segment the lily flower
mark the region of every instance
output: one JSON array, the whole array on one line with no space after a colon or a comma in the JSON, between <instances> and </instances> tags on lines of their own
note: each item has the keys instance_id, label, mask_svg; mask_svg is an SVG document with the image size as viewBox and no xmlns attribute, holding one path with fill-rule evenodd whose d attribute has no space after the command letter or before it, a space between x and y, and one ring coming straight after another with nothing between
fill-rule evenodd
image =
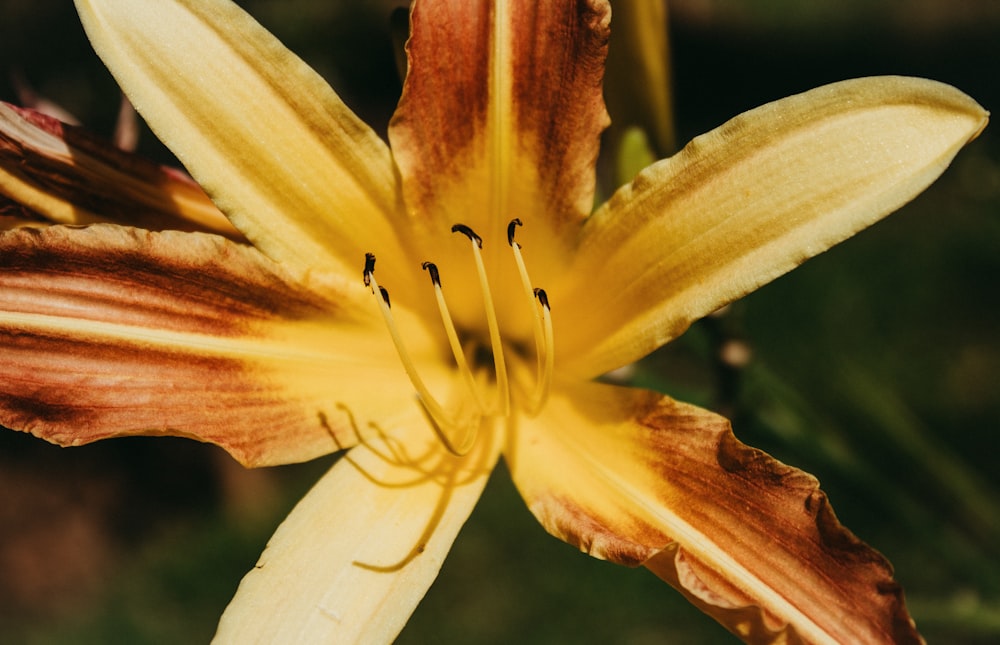
<instances>
[{"instance_id":1,"label":"lily flower","mask_svg":"<svg viewBox=\"0 0 1000 645\"><path fill-rule=\"evenodd\" d=\"M894 76L841 82L759 107L696 139L674 157L654 163L592 213L598 135L608 122L600 90L611 16L607 1L497 2L418 0L412 8L407 77L386 143L349 110L324 81L243 11L225 0L76 0L77 8L94 47L138 111L249 243L207 233L101 224L17 228L0 233L0 424L67 446L123 435L178 435L220 445L246 466L281 464L347 451L283 522L221 618L218 641L377 642L393 639L422 598L501 456L528 507L549 532L595 557L652 570L741 638L756 642L911 642L920 640L886 560L840 525L814 478L737 441L726 418L657 393L602 383L600 375L640 358L682 333L690 324L875 222L921 192L986 125L987 112L951 86ZM16 158L56 130L27 125L21 112L4 110L0 191L16 202L33 193L32 212L69 206L99 213L102 201L87 202L88 182L51 184ZM59 171L109 166L99 159L75 167L77 148L68 146ZM178 187L167 182L159 195L168 199Z\"/></svg>"}]
</instances>

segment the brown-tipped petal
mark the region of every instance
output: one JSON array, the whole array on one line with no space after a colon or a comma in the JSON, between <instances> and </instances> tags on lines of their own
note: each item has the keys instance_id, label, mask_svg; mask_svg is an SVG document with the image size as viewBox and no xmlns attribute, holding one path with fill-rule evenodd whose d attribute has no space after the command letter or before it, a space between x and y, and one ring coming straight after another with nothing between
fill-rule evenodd
<instances>
[{"instance_id":1,"label":"brown-tipped petal","mask_svg":"<svg viewBox=\"0 0 1000 645\"><path fill-rule=\"evenodd\" d=\"M115 436L134 434L173 434L219 444L245 464L258 465L304 460L354 444L359 430L336 412L346 405L360 425L418 406L380 322L372 323L370 296L362 286L332 278L309 289L294 284L281 268L253 249L212 235L174 232L156 233L105 224L79 229L56 226L39 229L26 228L0 233L0 424L69 446ZM422 346L418 334L409 334L418 355Z\"/></svg>"},{"instance_id":2,"label":"brown-tipped petal","mask_svg":"<svg viewBox=\"0 0 1000 645\"><path fill-rule=\"evenodd\" d=\"M460 263L468 253L445 234L456 221L468 225L487 242L487 263L509 261L503 250L507 224L515 215L526 223L518 233L519 243L545 251L529 255L533 276L563 264L570 230L592 210L595 165L600 133L608 121L600 88L609 31L610 8L601 0L574 2L539 2L528 0L496 3L462 0L446 2L415 2L411 18L411 36L407 46L409 66L401 101L390 127L389 137L402 178L408 209L429 236L423 243L445 277L470 275ZM474 302L455 304L459 320L477 315L481 308ZM473 281L455 290L470 293L478 291Z\"/></svg>"},{"instance_id":3,"label":"brown-tipped petal","mask_svg":"<svg viewBox=\"0 0 1000 645\"><path fill-rule=\"evenodd\" d=\"M195 182L179 171L169 169L117 148L78 128L61 123L53 118L31 110L0 103L0 197L29 209L51 223L78 224L113 222L153 230L211 231L239 241L242 237Z\"/></svg>"},{"instance_id":4,"label":"brown-tipped petal","mask_svg":"<svg viewBox=\"0 0 1000 645\"><path fill-rule=\"evenodd\" d=\"M555 321L558 365L584 376L595 376L638 359L678 335L695 320L740 297L865 228L912 199L942 173L960 149L985 127L988 115L976 102L953 87L923 79L880 76L836 83L757 108L696 139L677 155L647 168L586 222L574 264L566 269L567 285L549 285L554 302L565 303Z\"/></svg>"},{"instance_id":5,"label":"brown-tipped petal","mask_svg":"<svg viewBox=\"0 0 1000 645\"><path fill-rule=\"evenodd\" d=\"M515 481L533 513L551 533L593 555L631 566L645 564L737 635L750 642L879 643L920 641L888 562L839 524L814 478L736 440L725 418L652 392L588 383L554 389L547 406L539 417L518 422L506 454Z\"/></svg>"},{"instance_id":6,"label":"brown-tipped petal","mask_svg":"<svg viewBox=\"0 0 1000 645\"><path fill-rule=\"evenodd\" d=\"M396 637L436 576L458 532L474 506L497 459L500 433L485 428L472 451L464 457L451 456L435 438L420 413L398 419L396 424L380 429L392 438L373 438L351 450L300 502L271 539L255 568L248 573L221 619L214 643L389 643Z\"/></svg>"}]
</instances>

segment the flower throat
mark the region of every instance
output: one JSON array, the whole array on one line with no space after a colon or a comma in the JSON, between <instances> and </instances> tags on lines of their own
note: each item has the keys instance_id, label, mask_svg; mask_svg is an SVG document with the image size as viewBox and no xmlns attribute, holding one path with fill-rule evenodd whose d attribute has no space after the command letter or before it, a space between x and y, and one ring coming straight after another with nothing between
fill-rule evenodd
<instances>
[{"instance_id":1,"label":"flower throat","mask_svg":"<svg viewBox=\"0 0 1000 645\"><path fill-rule=\"evenodd\" d=\"M428 389L406 347L393 316L388 290L378 284L374 275L376 257L371 253L366 253L363 275L364 283L374 295L402 364L417 393L420 402L431 419L433 429L444 446L455 455L467 454L474 443L479 425L484 416L508 416L511 412L511 388L504 348L493 299L482 255L483 239L469 227L460 223L452 226L451 233L459 233L469 239L485 310L494 374L495 391L492 397L483 392L469 363L445 299L438 267L430 261L422 262L422 268L429 274L434 290L435 298L456 365L475 408L475 414L450 415ZM512 252L525 298L532 302L534 343L537 362L535 383L524 406L529 415L537 414L544 404L550 388L554 358L551 310L546 291L532 286L519 244L514 239L517 227L523 223L516 218L509 222L507 229L507 243Z\"/></svg>"}]
</instances>

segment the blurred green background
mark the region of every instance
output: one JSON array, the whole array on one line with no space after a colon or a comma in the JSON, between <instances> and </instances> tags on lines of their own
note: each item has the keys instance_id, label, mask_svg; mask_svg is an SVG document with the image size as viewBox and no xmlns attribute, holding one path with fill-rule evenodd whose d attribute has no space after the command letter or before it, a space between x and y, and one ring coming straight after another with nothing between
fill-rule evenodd
<instances>
[{"instance_id":1,"label":"blurred green background","mask_svg":"<svg viewBox=\"0 0 1000 645\"><path fill-rule=\"evenodd\" d=\"M993 123L932 188L901 212L702 323L636 367L634 381L729 414L741 439L818 476L844 523L891 559L919 628L932 643L990 643L1000 641L1000 439L1000 129ZM0 641L18 643L205 642L244 572L252 567L272 530L333 459L262 471L243 471L216 448L173 439L132 439L64 450L15 432L0 432ZM990 0L677 0L670 5L677 136L682 142L760 103L843 78L888 73L923 76L954 84L989 109L1000 105L1000 3ZM592 560L546 535L524 507L501 467L459 539L438 580L400 638L402 643L585 643L732 642L732 638L650 574ZM258 0L241 4L316 68L365 119L383 131L400 91L388 21L393 2ZM53 0L0 0L0 99L16 101L13 74L100 133L111 133L119 101L116 87L88 46L70 4ZM146 133L140 150L165 162L171 157ZM749 350L749 361L739 366L722 358L731 349Z\"/></svg>"}]
</instances>

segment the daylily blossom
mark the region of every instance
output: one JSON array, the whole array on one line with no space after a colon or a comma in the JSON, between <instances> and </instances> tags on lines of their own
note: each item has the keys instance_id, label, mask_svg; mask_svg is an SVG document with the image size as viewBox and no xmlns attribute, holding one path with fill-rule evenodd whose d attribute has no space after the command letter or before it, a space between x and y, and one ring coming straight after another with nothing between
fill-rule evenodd
<instances>
[{"instance_id":1,"label":"daylily blossom","mask_svg":"<svg viewBox=\"0 0 1000 645\"><path fill-rule=\"evenodd\" d=\"M925 80L883 76L833 84L758 108L693 141L676 156L653 164L592 213L598 135L608 122L600 90L611 16L607 2L487 2L418 0L412 10L407 77L386 144L347 108L324 81L235 5L224 0L76 0L89 39L136 108L248 242L203 223L212 204L161 169L136 173L118 157L98 155L51 121L9 108L0 109L0 193L33 214L89 226L18 227L0 235L0 424L67 446L122 435L176 434L220 445L248 467L288 463L348 450L283 522L221 619L217 638L224 642L388 641L397 634L426 591L501 455L529 508L550 533L597 557L652 570L735 633L748 641L877 642L920 640L886 560L839 524L815 479L737 441L724 418L653 392L608 385L595 379L676 338L693 322L875 222L922 191L987 123L984 109L952 87ZM189 231L162 230L174 224L124 226L128 204L152 220L175 209Z\"/></svg>"}]
</instances>

